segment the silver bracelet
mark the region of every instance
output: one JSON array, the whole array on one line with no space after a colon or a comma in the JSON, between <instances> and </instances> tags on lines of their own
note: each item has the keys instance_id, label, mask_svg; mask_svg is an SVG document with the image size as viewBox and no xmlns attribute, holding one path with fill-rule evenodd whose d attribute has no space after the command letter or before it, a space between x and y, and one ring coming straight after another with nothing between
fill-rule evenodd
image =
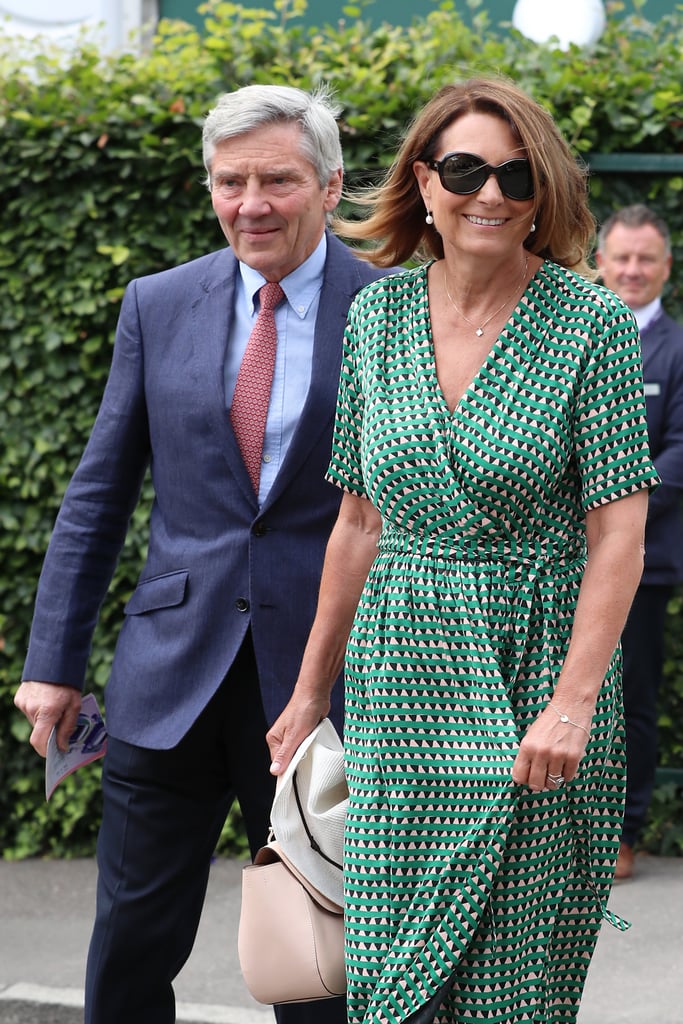
<instances>
[{"instance_id":1,"label":"silver bracelet","mask_svg":"<svg viewBox=\"0 0 683 1024\"><path fill-rule=\"evenodd\" d=\"M563 724L569 724L580 729L585 732L588 737L590 737L590 730L579 723L572 720L568 716L553 705L552 700L547 704L557 715Z\"/></svg>"}]
</instances>

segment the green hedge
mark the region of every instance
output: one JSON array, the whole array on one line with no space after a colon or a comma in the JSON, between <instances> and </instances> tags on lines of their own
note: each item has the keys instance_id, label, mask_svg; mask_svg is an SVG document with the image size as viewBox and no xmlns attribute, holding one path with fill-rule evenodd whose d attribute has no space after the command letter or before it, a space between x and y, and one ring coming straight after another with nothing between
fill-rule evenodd
<instances>
[{"instance_id":1,"label":"green hedge","mask_svg":"<svg viewBox=\"0 0 683 1024\"><path fill-rule=\"evenodd\" d=\"M257 10L226 2L206 5L204 34L182 23L162 23L149 55L104 57L85 42L69 60L36 50L17 57L14 40L0 38L0 210L0 436L0 587L0 846L5 857L91 854L98 821L98 765L83 769L60 786L48 805L44 801L43 764L27 744L29 728L11 704L25 654L35 588L53 520L92 423L107 372L119 303L128 279L184 261L223 244L201 181L200 128L202 117L220 92L251 82L281 82L309 87L323 81L331 83L344 107L342 126L348 181L362 179L389 165L404 126L439 85L457 76L485 72L507 73L550 108L578 152L680 153L683 141L683 88L680 77L683 9L652 27L644 18L648 4L633 3L629 18L612 26L591 54L575 49L565 53L530 43L505 26L491 26L475 0L473 27L466 26L453 3L441 3L407 27L371 27L360 6L348 6L345 23L313 29L302 24L303 0ZM596 212L602 217L614 205L642 199L657 205L671 225L676 261L668 298L669 309L683 316L683 177L659 175L596 175L592 186ZM144 549L148 494L132 520L129 537L95 636L88 685L101 699L124 601L134 585ZM667 687L662 709L662 763L682 765L683 635L678 602L672 605ZM647 840L652 849L683 850L679 789L659 791ZM238 812L227 824L221 847L232 852L244 848Z\"/></svg>"}]
</instances>

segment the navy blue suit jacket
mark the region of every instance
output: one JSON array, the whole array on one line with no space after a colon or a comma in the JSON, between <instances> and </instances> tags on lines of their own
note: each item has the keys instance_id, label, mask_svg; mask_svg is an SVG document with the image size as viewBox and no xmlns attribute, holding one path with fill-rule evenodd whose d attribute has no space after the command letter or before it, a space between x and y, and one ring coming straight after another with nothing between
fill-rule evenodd
<instances>
[{"instance_id":1,"label":"navy blue suit jacket","mask_svg":"<svg viewBox=\"0 0 683 1024\"><path fill-rule=\"evenodd\" d=\"M641 339L648 430L651 453L662 483L650 495L645 540L646 547L645 566L641 584L669 585L683 582L683 327L663 312L660 317L642 332Z\"/></svg>"},{"instance_id":2,"label":"navy blue suit jacket","mask_svg":"<svg viewBox=\"0 0 683 1024\"><path fill-rule=\"evenodd\" d=\"M127 604L105 697L108 733L127 742L157 749L171 748L180 740L219 687L251 625L266 718L272 724L290 696L314 613L325 546L340 503L340 491L323 479L329 460L344 327L350 301L361 286L381 275L328 232L328 250L315 334L310 388L296 431L271 491L260 511L229 420L224 391L224 368L238 263L228 248L167 271L130 282L122 304L109 379L88 445L66 492L43 566L23 678L83 687L93 632L149 465L154 489L147 558L136 589ZM333 696L333 720L340 727L343 696L338 685Z\"/></svg>"}]
</instances>

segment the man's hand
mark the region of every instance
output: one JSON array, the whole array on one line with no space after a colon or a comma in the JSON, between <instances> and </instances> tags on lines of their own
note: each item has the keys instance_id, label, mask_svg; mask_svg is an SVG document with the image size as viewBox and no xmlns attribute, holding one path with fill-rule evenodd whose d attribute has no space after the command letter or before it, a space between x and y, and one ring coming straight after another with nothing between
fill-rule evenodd
<instances>
[{"instance_id":1,"label":"man's hand","mask_svg":"<svg viewBox=\"0 0 683 1024\"><path fill-rule=\"evenodd\" d=\"M24 714L33 728L29 742L42 757L46 756L48 740L53 728L57 727L56 737L58 748L63 751L68 750L68 742L76 727L81 704L81 691L71 686L34 681L25 681L20 685L13 702Z\"/></svg>"}]
</instances>

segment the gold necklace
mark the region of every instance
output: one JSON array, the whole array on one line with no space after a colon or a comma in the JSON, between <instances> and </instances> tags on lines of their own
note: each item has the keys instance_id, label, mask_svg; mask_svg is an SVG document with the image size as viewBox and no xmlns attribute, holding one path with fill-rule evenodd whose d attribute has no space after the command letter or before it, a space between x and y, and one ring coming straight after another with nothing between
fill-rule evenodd
<instances>
[{"instance_id":1,"label":"gold necklace","mask_svg":"<svg viewBox=\"0 0 683 1024\"><path fill-rule=\"evenodd\" d=\"M527 274L529 258L527 254L525 258L523 272L516 287L513 292L509 294L501 305L477 327L459 308L454 301L450 293L448 286L446 272L446 265L444 260L444 272L443 277L445 290L448 298L451 304L458 314L471 326L475 329L475 334L480 338L484 333L484 328L497 314L501 312L510 301L518 292Z\"/></svg>"}]
</instances>

